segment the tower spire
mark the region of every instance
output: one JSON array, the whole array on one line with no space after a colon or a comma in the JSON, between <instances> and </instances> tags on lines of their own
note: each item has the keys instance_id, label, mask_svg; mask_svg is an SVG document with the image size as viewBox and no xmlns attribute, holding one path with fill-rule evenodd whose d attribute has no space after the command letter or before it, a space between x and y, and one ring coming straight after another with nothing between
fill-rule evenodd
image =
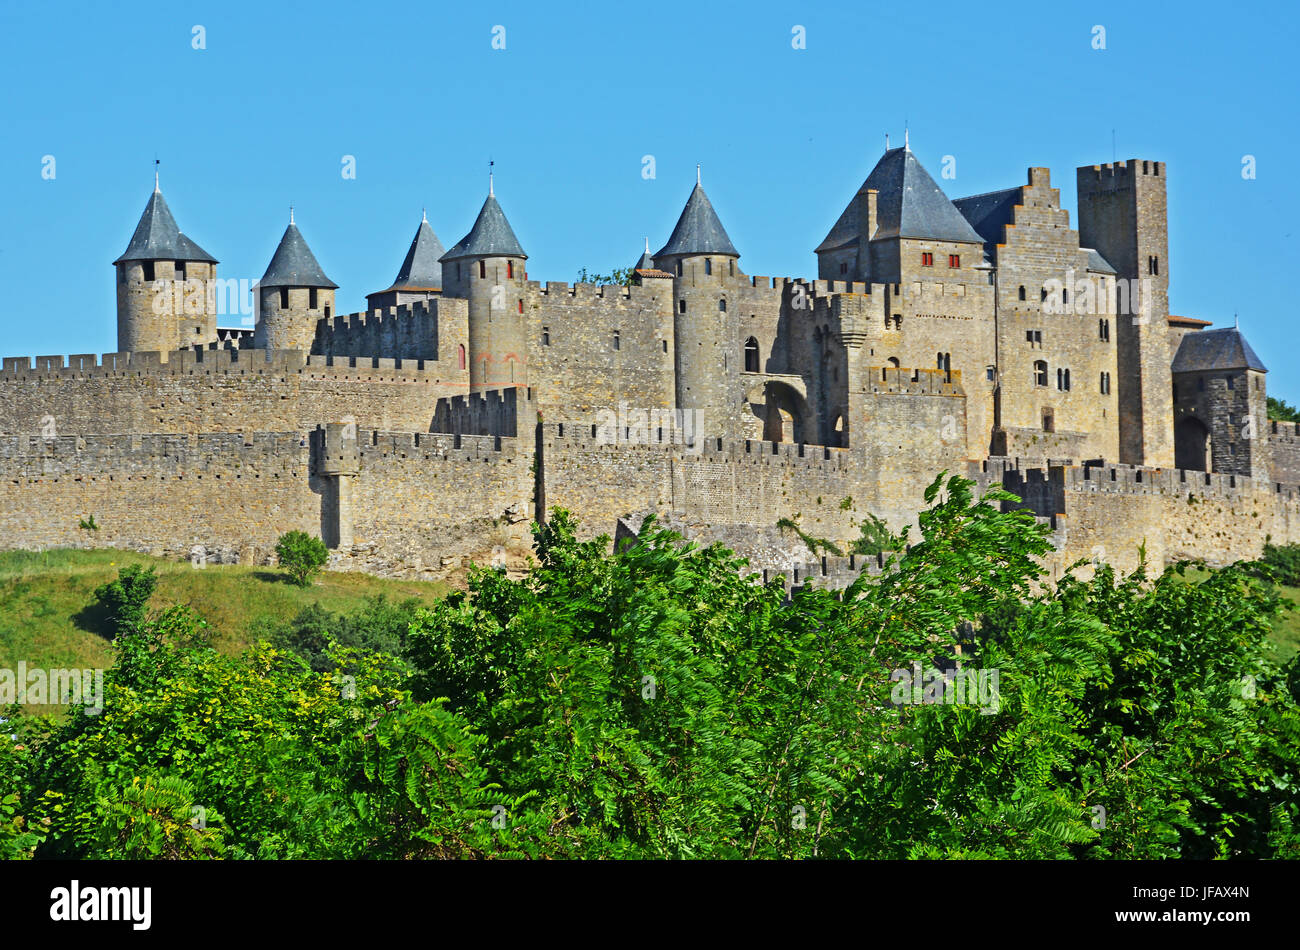
<instances>
[{"instance_id":1,"label":"tower spire","mask_svg":"<svg viewBox=\"0 0 1300 950\"><path fill-rule=\"evenodd\" d=\"M159 169L160 161L156 156L155 161L155 193L160 193L159 176Z\"/></svg>"},{"instance_id":2,"label":"tower spire","mask_svg":"<svg viewBox=\"0 0 1300 950\"><path fill-rule=\"evenodd\" d=\"M290 225L294 225L294 211L292 203L290 206L289 223Z\"/></svg>"},{"instance_id":3,"label":"tower spire","mask_svg":"<svg viewBox=\"0 0 1300 950\"><path fill-rule=\"evenodd\" d=\"M697 162L697 186L701 184L701 164Z\"/></svg>"},{"instance_id":4,"label":"tower spire","mask_svg":"<svg viewBox=\"0 0 1300 950\"><path fill-rule=\"evenodd\" d=\"M645 240L644 250L646 254L649 254L649 240L647 235L644 240Z\"/></svg>"},{"instance_id":5,"label":"tower spire","mask_svg":"<svg viewBox=\"0 0 1300 950\"><path fill-rule=\"evenodd\" d=\"M905 150L910 151L909 131L907 126L905 122Z\"/></svg>"},{"instance_id":6,"label":"tower spire","mask_svg":"<svg viewBox=\"0 0 1300 950\"><path fill-rule=\"evenodd\" d=\"M427 223L427 208L422 208L422 223Z\"/></svg>"},{"instance_id":7,"label":"tower spire","mask_svg":"<svg viewBox=\"0 0 1300 950\"><path fill-rule=\"evenodd\" d=\"M489 197L494 197L494 180L493 171L494 161L490 160L489 163Z\"/></svg>"},{"instance_id":8,"label":"tower spire","mask_svg":"<svg viewBox=\"0 0 1300 950\"><path fill-rule=\"evenodd\" d=\"M886 132L885 135L886 152L890 149L890 137L888 132Z\"/></svg>"}]
</instances>

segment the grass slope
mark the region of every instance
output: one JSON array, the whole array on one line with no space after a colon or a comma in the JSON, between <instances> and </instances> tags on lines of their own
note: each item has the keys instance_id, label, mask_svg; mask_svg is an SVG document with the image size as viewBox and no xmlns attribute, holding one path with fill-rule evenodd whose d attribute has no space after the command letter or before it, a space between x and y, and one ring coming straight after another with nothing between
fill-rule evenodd
<instances>
[{"instance_id":1,"label":"grass slope","mask_svg":"<svg viewBox=\"0 0 1300 950\"><path fill-rule=\"evenodd\" d=\"M393 601L414 597L430 603L442 597L449 589L441 583L379 578L353 572L324 572L306 589L287 583L284 574L272 568L231 565L210 565L198 570L186 562L178 562L117 550L63 550L43 552L0 552L0 668L14 669L21 659L31 667L74 668L106 667L112 661L104 618L89 608L95 588L115 578L119 570L129 564L153 565L160 579L150 606L156 610L177 603L190 605L216 629L215 647L235 653L248 644L248 626L259 617L291 618L302 608L316 602L334 613L351 613L362 606L363 599L385 593Z\"/></svg>"}]
</instances>

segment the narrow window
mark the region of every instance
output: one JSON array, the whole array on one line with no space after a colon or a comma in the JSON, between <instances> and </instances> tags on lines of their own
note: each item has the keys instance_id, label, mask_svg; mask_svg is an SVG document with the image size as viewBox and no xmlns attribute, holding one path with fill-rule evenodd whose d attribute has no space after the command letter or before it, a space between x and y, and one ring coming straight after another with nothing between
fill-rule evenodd
<instances>
[{"instance_id":1,"label":"narrow window","mask_svg":"<svg viewBox=\"0 0 1300 950\"><path fill-rule=\"evenodd\" d=\"M518 313L523 314L523 303L522 299L518 299Z\"/></svg>"},{"instance_id":2,"label":"narrow window","mask_svg":"<svg viewBox=\"0 0 1300 950\"><path fill-rule=\"evenodd\" d=\"M288 288L280 288L280 309L289 309L289 292Z\"/></svg>"},{"instance_id":3,"label":"narrow window","mask_svg":"<svg viewBox=\"0 0 1300 950\"><path fill-rule=\"evenodd\" d=\"M661 341L662 345L662 351L667 354L668 351L668 343L666 339Z\"/></svg>"},{"instance_id":4,"label":"narrow window","mask_svg":"<svg viewBox=\"0 0 1300 950\"><path fill-rule=\"evenodd\" d=\"M174 261L174 275L177 280L183 281L186 277L185 262L181 261Z\"/></svg>"},{"instance_id":5,"label":"narrow window","mask_svg":"<svg viewBox=\"0 0 1300 950\"><path fill-rule=\"evenodd\" d=\"M729 262L729 276L735 277L735 264L734 260Z\"/></svg>"},{"instance_id":6,"label":"narrow window","mask_svg":"<svg viewBox=\"0 0 1300 950\"><path fill-rule=\"evenodd\" d=\"M686 301L682 298L679 302L679 313L686 313Z\"/></svg>"},{"instance_id":7,"label":"narrow window","mask_svg":"<svg viewBox=\"0 0 1300 950\"><path fill-rule=\"evenodd\" d=\"M155 280L155 273L154 262L150 261L147 261L142 263L143 277L143 281L151 282Z\"/></svg>"},{"instance_id":8,"label":"narrow window","mask_svg":"<svg viewBox=\"0 0 1300 950\"><path fill-rule=\"evenodd\" d=\"M1159 275L1159 260L1158 256L1150 256L1148 262L1149 274L1154 275Z\"/></svg>"},{"instance_id":9,"label":"narrow window","mask_svg":"<svg viewBox=\"0 0 1300 950\"><path fill-rule=\"evenodd\" d=\"M1227 379L1227 389L1231 390L1234 389L1234 379L1230 375Z\"/></svg>"},{"instance_id":10,"label":"narrow window","mask_svg":"<svg viewBox=\"0 0 1300 950\"><path fill-rule=\"evenodd\" d=\"M1064 372L1064 390L1068 392L1071 388L1070 371L1067 367Z\"/></svg>"},{"instance_id":11,"label":"narrow window","mask_svg":"<svg viewBox=\"0 0 1300 950\"><path fill-rule=\"evenodd\" d=\"M458 348L458 361L459 369L464 370L466 367L466 352L464 344L460 344Z\"/></svg>"},{"instance_id":12,"label":"narrow window","mask_svg":"<svg viewBox=\"0 0 1300 950\"><path fill-rule=\"evenodd\" d=\"M328 303L324 307L324 317L328 320L331 316L331 307Z\"/></svg>"},{"instance_id":13,"label":"narrow window","mask_svg":"<svg viewBox=\"0 0 1300 950\"><path fill-rule=\"evenodd\" d=\"M486 276L485 265L485 260L479 260L479 278L483 280Z\"/></svg>"},{"instance_id":14,"label":"narrow window","mask_svg":"<svg viewBox=\"0 0 1300 950\"><path fill-rule=\"evenodd\" d=\"M679 259L676 266L676 272L677 276L682 276L683 272L683 262Z\"/></svg>"},{"instance_id":15,"label":"narrow window","mask_svg":"<svg viewBox=\"0 0 1300 950\"><path fill-rule=\"evenodd\" d=\"M949 255L949 268L960 268L960 255Z\"/></svg>"},{"instance_id":16,"label":"narrow window","mask_svg":"<svg viewBox=\"0 0 1300 950\"><path fill-rule=\"evenodd\" d=\"M311 288L309 291L309 309L318 309L318 292L317 288Z\"/></svg>"},{"instance_id":17,"label":"narrow window","mask_svg":"<svg viewBox=\"0 0 1300 950\"><path fill-rule=\"evenodd\" d=\"M543 326L542 331L542 346L549 346L550 344L549 327Z\"/></svg>"},{"instance_id":18,"label":"narrow window","mask_svg":"<svg viewBox=\"0 0 1300 950\"><path fill-rule=\"evenodd\" d=\"M1042 360L1038 360L1034 362L1034 381L1036 386L1045 387L1048 385L1048 365L1046 361Z\"/></svg>"},{"instance_id":19,"label":"narrow window","mask_svg":"<svg viewBox=\"0 0 1300 950\"><path fill-rule=\"evenodd\" d=\"M1021 285L1018 291L1018 299L1021 301L1026 301L1027 297L1026 290L1025 286Z\"/></svg>"},{"instance_id":20,"label":"narrow window","mask_svg":"<svg viewBox=\"0 0 1300 950\"><path fill-rule=\"evenodd\" d=\"M705 258L705 275L712 275L712 265L711 258Z\"/></svg>"},{"instance_id":21,"label":"narrow window","mask_svg":"<svg viewBox=\"0 0 1300 950\"><path fill-rule=\"evenodd\" d=\"M718 308L720 312L726 312L727 308L727 304L725 298L719 298Z\"/></svg>"},{"instance_id":22,"label":"narrow window","mask_svg":"<svg viewBox=\"0 0 1300 950\"><path fill-rule=\"evenodd\" d=\"M1062 289L1062 304L1069 304L1069 293L1068 289Z\"/></svg>"},{"instance_id":23,"label":"narrow window","mask_svg":"<svg viewBox=\"0 0 1300 950\"><path fill-rule=\"evenodd\" d=\"M929 252L922 252L922 266L933 266L933 253Z\"/></svg>"},{"instance_id":24,"label":"narrow window","mask_svg":"<svg viewBox=\"0 0 1300 950\"><path fill-rule=\"evenodd\" d=\"M513 265L512 261L507 261L507 275L508 279L513 278Z\"/></svg>"},{"instance_id":25,"label":"narrow window","mask_svg":"<svg viewBox=\"0 0 1300 950\"><path fill-rule=\"evenodd\" d=\"M744 345L744 363L745 371L754 373L759 372L759 365L760 359L759 346L756 338L751 336L746 341Z\"/></svg>"},{"instance_id":26,"label":"narrow window","mask_svg":"<svg viewBox=\"0 0 1300 950\"><path fill-rule=\"evenodd\" d=\"M1048 297L1048 290L1044 287L1041 292L1040 302L1046 302Z\"/></svg>"},{"instance_id":27,"label":"narrow window","mask_svg":"<svg viewBox=\"0 0 1300 950\"><path fill-rule=\"evenodd\" d=\"M1042 411L1042 423L1043 431L1050 433L1054 431L1054 410L1051 408L1044 408Z\"/></svg>"},{"instance_id":28,"label":"narrow window","mask_svg":"<svg viewBox=\"0 0 1300 950\"><path fill-rule=\"evenodd\" d=\"M615 330L613 336L613 349L618 351L621 347L620 340L620 332L617 330Z\"/></svg>"}]
</instances>

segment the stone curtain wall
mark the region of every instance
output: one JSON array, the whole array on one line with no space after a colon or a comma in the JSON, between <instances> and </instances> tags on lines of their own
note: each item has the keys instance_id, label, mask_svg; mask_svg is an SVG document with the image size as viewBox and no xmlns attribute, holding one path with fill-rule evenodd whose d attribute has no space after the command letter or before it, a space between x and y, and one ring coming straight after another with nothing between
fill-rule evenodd
<instances>
[{"instance_id":1,"label":"stone curtain wall","mask_svg":"<svg viewBox=\"0 0 1300 950\"><path fill-rule=\"evenodd\" d=\"M104 433L309 430L321 421L349 417L362 426L427 432L437 397L457 391L439 364L426 361L313 356L293 351L237 350L174 351L164 363L158 353L105 354L98 362L94 354L35 358L5 358L0 373L0 434L85 435Z\"/></svg>"}]
</instances>

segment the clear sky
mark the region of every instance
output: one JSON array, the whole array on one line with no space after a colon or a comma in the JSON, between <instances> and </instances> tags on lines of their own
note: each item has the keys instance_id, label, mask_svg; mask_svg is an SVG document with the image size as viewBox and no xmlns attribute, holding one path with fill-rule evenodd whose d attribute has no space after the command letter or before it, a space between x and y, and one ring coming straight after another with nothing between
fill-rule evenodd
<instances>
[{"instance_id":1,"label":"clear sky","mask_svg":"<svg viewBox=\"0 0 1300 950\"><path fill-rule=\"evenodd\" d=\"M1169 163L1171 310L1231 326L1234 314L1270 371L1269 392L1300 403L1300 370L1292 363L1297 271L1291 251L1300 218L1296 173L1299 12L1296 4L1164 2L949 3L667 2L630 4L265 2L39 4L0 0L0 286L7 313L0 336L4 356L115 350L113 259L123 251L152 189L154 155L161 159L162 188L182 230L220 260L220 276L255 280L263 274L294 205L298 225L338 290L339 312L363 309L365 294L389 286L425 208L446 247L464 236L485 196L488 160L495 161L497 195L529 257L531 279L572 281L579 267L602 272L634 262L647 235L654 250L665 241L703 164L703 182L749 274L815 277L814 249L879 157L887 131L899 145L907 122L913 150L952 198L1024 183L1027 166L1048 166L1073 218L1075 166L1136 157ZM941 178L944 156L953 156L956 178ZM1254 156L1255 178L1243 178L1243 156ZM344 177L344 156L355 159L355 178Z\"/></svg>"}]
</instances>

